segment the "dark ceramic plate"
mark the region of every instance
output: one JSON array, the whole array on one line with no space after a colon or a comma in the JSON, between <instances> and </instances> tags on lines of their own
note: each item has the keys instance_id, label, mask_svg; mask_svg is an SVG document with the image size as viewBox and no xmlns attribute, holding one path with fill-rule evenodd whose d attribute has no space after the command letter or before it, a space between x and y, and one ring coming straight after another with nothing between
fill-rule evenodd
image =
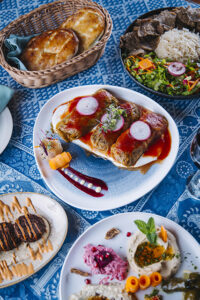
<instances>
[{"instance_id":1,"label":"dark ceramic plate","mask_svg":"<svg viewBox=\"0 0 200 300\"><path fill-rule=\"evenodd\" d=\"M173 99L178 100L176 99L183 100L192 99L196 97L200 96L200 92L190 95L185 95L187 96L181 95L168 95L168 94L157 91L154 90L148 87L141 83L132 76L128 71L124 65L124 62L122 57L123 53L123 52L120 48L120 55L121 61L126 72L133 81L146 90L151 92L159 96ZM167 8L162 8L150 11L140 16L131 23L124 33L125 34L132 31L133 27L134 27L137 20L138 19L142 19L147 18L155 14L158 14L163 11L167 9L170 10L174 9L174 7L165 7Z\"/></svg>"}]
</instances>

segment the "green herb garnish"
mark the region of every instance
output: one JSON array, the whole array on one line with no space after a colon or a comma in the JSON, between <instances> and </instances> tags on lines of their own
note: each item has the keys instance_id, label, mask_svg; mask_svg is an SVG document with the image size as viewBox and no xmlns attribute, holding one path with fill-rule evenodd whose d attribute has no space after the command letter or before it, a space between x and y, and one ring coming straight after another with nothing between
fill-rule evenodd
<instances>
[{"instance_id":1,"label":"green herb garnish","mask_svg":"<svg viewBox=\"0 0 200 300\"><path fill-rule=\"evenodd\" d=\"M157 237L155 223L153 218L151 216L146 224L143 220L135 220L134 222L137 226L140 231L145 234L147 238L150 243L151 244L156 245L157 243Z\"/></svg>"},{"instance_id":2,"label":"green herb garnish","mask_svg":"<svg viewBox=\"0 0 200 300\"><path fill-rule=\"evenodd\" d=\"M106 113L107 117L104 122L101 122L101 128L104 132L111 131L115 130L116 126L117 123L121 116L122 116L126 117L127 115L126 111L120 107L115 105L111 104L107 109Z\"/></svg>"},{"instance_id":3,"label":"green herb garnish","mask_svg":"<svg viewBox=\"0 0 200 300\"><path fill-rule=\"evenodd\" d=\"M145 297L153 297L158 295L159 291L158 289L153 289L152 293L148 295L145 295Z\"/></svg>"}]
</instances>

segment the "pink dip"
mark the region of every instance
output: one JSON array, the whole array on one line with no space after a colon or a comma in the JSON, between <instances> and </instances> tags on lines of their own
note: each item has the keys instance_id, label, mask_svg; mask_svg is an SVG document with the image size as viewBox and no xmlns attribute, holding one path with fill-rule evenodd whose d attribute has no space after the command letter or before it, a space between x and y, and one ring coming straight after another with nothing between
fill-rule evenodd
<instances>
[{"instance_id":1,"label":"pink dip","mask_svg":"<svg viewBox=\"0 0 200 300\"><path fill-rule=\"evenodd\" d=\"M116 254L114 250L111 248L107 248L101 245L95 246L89 244L84 247L85 251L84 255L83 256L84 261L91 269L92 274L103 274L110 275L110 280L116 279L121 281L125 279L127 275L128 269L128 262L123 260L120 256ZM109 277L105 278L109 280Z\"/></svg>"}]
</instances>

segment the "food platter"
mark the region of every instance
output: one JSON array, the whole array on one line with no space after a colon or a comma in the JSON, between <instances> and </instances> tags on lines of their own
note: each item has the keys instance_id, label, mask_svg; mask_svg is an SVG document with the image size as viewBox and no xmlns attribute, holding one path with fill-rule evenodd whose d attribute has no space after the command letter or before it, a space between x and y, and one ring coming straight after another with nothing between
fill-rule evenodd
<instances>
[{"instance_id":1,"label":"food platter","mask_svg":"<svg viewBox=\"0 0 200 300\"><path fill-rule=\"evenodd\" d=\"M0 285L0 289L17 283L24 280L41 269L43 267L55 256L61 247L66 237L68 229L68 220L65 211L58 203L58 202L47 196L42 194L26 192L19 193L14 193L4 194L0 196L1 202L1 210L3 208L5 215L4 223L9 221L13 224L16 224L16 221L19 216L26 215L24 207L28 208L28 213L33 215L40 216L46 220L49 225L48 234L44 241L43 237L35 242L25 243L20 244L18 247L8 251L4 251L0 253L0 262L5 261L13 274L12 278L1 280ZM25 272L20 275L22 265L26 267L31 265L31 272ZM20 206L21 213L19 213L19 207L16 203L15 196ZM11 213L7 216L6 209L8 209ZM41 249L41 253L40 257L36 255ZM19 273L17 276L14 271L18 269ZM42 248L38 251L39 242ZM45 248L48 245L53 246ZM61 218L63 222L59 222ZM29 248L31 249L29 253ZM14 201L15 205L13 206Z\"/></svg>"},{"instance_id":2,"label":"food platter","mask_svg":"<svg viewBox=\"0 0 200 300\"><path fill-rule=\"evenodd\" d=\"M123 49L120 48L120 56L121 62L124 68L124 70L132 80L136 83L141 87L146 90L159 96L168 98L176 100L192 99L197 97L199 96L199 92L194 94L188 95L169 95L169 94L158 91L155 90L147 86L140 82L133 76L130 73L126 68L124 64L124 59L123 57L124 53ZM164 7L166 8L161 8L153 10L141 15L132 22L128 27L124 33L124 34L128 33L132 31L134 26L135 26L138 19L145 19L157 14L166 10L171 10L175 8L173 7Z\"/></svg>"},{"instance_id":3,"label":"food platter","mask_svg":"<svg viewBox=\"0 0 200 300\"><path fill-rule=\"evenodd\" d=\"M0 134L1 138L0 149L0 154L3 152L9 142L10 139L12 134L13 126L13 122L11 114L8 108L6 107L0 114Z\"/></svg>"},{"instance_id":4,"label":"food platter","mask_svg":"<svg viewBox=\"0 0 200 300\"><path fill-rule=\"evenodd\" d=\"M106 85L91 85L87 86L78 87L66 90L54 96L47 102L38 115L34 128L33 137L33 141L34 153L37 165L43 179L47 185L59 198L73 206L83 209L100 211L114 208L122 206L132 202L141 197L154 188L167 174L173 165L178 151L179 143L179 134L175 123L169 114L159 105L154 101L147 97L134 91L124 88ZM72 160L70 166L79 171L89 176L97 177L104 180L108 186L108 190L101 199L94 198L87 195L75 188L58 173L51 169L47 161L41 159L38 147L43 137L51 132L51 125L52 114L55 108L59 105L78 96L89 95L101 88L104 88L113 93L118 97L127 100L133 101L163 115L167 118L172 141L170 153L162 163L153 165L148 172L144 175L137 171L132 172L125 170L118 169L109 162L105 160L91 156L86 156L84 150L77 146L71 143L64 143L63 147L65 151L69 151L72 155Z\"/></svg>"},{"instance_id":5,"label":"food platter","mask_svg":"<svg viewBox=\"0 0 200 300\"><path fill-rule=\"evenodd\" d=\"M186 230L174 222L166 218L160 216L147 213L134 212L129 213L118 214L107 218L97 223L84 232L74 244L70 250L65 260L61 273L59 291L60 300L68 299L71 294L78 293L85 284L85 277L75 274L70 273L71 268L77 268L89 273L90 269L84 264L83 255L84 251L83 247L89 243L94 245L98 245L100 244L113 249L119 255L122 257L126 257L127 245L130 238L126 236L128 231L133 235L138 230L136 225L134 224L134 220L139 219L146 221L152 216L158 226L162 225L176 236L181 253L181 257L188 256L182 262L176 277L182 276L184 270L194 271L194 264L196 267L196 271L200 271L199 248L199 244ZM113 227L117 228L121 231L117 236L110 240L105 240L105 233ZM165 300L172 299L182 300L182 293L165 294L162 292L159 293L163 295ZM141 290L136 293L137 299L141 300L144 299L144 295L149 293L152 289L148 288L145 292ZM90 278L92 284L96 284L106 275L94 275ZM129 270L128 276L133 275Z\"/></svg>"},{"instance_id":6,"label":"food platter","mask_svg":"<svg viewBox=\"0 0 200 300\"><path fill-rule=\"evenodd\" d=\"M76 207L91 210L104 210L118 207L134 201L145 194L157 185L164 177L168 172L172 166L177 154L179 142L179 137L176 125L168 113L164 109L151 99L143 95L127 89L113 86L95 85L90 86L84 86L66 90L56 95L48 101L39 114L36 121L34 129L33 140L34 152L39 170L46 183L49 187L59 198ZM114 166L107 161L93 156L94 155L86 156L83 150L72 143L63 143L64 150L70 152L72 156L71 167L80 172L84 173L88 176L97 177L102 180L104 180L108 187L108 190L100 200L86 195L75 188L56 172L50 168L48 162L42 159L40 153L38 146L45 135L51 132L51 124L53 112L59 105L76 97L92 94L101 88L105 89L113 93L116 97L131 101L137 104L144 106L149 109L166 117L168 121L170 134L172 139L170 153L162 163L153 165L148 172L144 175L137 171L133 172L119 169ZM133 187L132 182L135 184Z\"/></svg>"}]
</instances>

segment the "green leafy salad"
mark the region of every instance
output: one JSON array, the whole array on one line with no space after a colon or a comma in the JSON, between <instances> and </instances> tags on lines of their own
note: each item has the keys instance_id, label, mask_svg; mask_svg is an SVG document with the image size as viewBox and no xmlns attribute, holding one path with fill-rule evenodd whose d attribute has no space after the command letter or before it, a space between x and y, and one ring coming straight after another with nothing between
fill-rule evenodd
<instances>
[{"instance_id":1,"label":"green leafy salad","mask_svg":"<svg viewBox=\"0 0 200 300\"><path fill-rule=\"evenodd\" d=\"M199 91L200 87L200 63L188 61L185 65L179 62L171 62L165 59L158 58L154 52L150 52L142 57L138 56L130 56L124 59L124 63L126 68L132 76L134 76L137 81L154 90L171 95L189 95L194 94Z\"/></svg>"}]
</instances>

